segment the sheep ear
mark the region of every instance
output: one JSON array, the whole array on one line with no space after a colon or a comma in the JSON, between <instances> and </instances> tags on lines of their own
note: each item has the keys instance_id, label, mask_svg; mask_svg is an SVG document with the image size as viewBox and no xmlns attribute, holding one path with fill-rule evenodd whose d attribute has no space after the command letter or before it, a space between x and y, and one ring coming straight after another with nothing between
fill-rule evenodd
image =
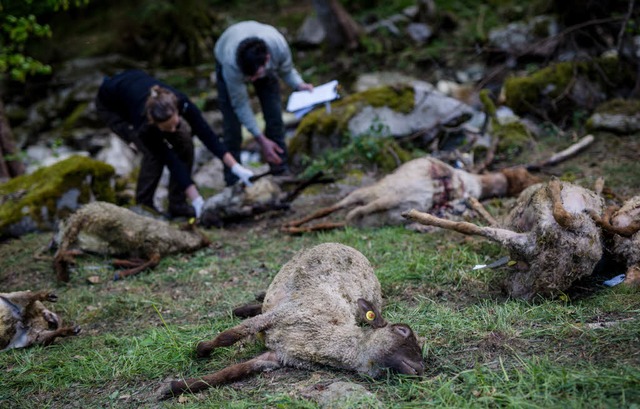
<instances>
[{"instance_id":1,"label":"sheep ear","mask_svg":"<svg viewBox=\"0 0 640 409\"><path fill-rule=\"evenodd\" d=\"M412 331L408 326L401 324L397 324L393 326L393 332L394 332L406 339L407 338L411 335Z\"/></svg>"},{"instance_id":2,"label":"sheep ear","mask_svg":"<svg viewBox=\"0 0 640 409\"><path fill-rule=\"evenodd\" d=\"M382 316L376 307L374 306L368 301L362 298L358 299L358 304L360 312L360 321L370 325L374 328L381 328L387 325L387 323L382 317Z\"/></svg>"}]
</instances>

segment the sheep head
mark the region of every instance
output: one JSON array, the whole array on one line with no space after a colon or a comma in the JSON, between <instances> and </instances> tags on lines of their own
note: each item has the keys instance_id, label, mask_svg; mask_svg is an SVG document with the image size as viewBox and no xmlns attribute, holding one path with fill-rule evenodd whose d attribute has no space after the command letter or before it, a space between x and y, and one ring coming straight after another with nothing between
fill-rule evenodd
<instances>
[{"instance_id":1,"label":"sheep head","mask_svg":"<svg viewBox=\"0 0 640 409\"><path fill-rule=\"evenodd\" d=\"M424 366L421 348L414 333L409 326L402 324L388 324L382 317L378 310L368 300L358 299L360 314L364 318L363 322L373 328L374 333L369 339L369 346L364 349L370 353L369 361L370 365L369 375L375 377L379 375L387 368L402 374L421 376L424 372Z\"/></svg>"}]
</instances>

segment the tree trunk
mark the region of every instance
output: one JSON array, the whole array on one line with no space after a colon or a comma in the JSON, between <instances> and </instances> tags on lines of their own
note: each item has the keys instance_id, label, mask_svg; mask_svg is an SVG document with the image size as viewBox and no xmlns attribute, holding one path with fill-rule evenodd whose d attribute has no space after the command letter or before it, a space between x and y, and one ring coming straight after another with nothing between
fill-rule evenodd
<instances>
[{"instance_id":1,"label":"tree trunk","mask_svg":"<svg viewBox=\"0 0 640 409\"><path fill-rule=\"evenodd\" d=\"M0 181L15 177L25 173L25 168L23 163L16 157L17 151L16 146L9 123L5 115L4 106L1 96L0 97Z\"/></svg>"},{"instance_id":2,"label":"tree trunk","mask_svg":"<svg viewBox=\"0 0 640 409\"><path fill-rule=\"evenodd\" d=\"M324 27L329 45L333 48L340 48L355 49L359 44L359 37L361 33L361 28L344 8L338 0L313 0L313 4L318 16L319 20Z\"/></svg>"}]
</instances>

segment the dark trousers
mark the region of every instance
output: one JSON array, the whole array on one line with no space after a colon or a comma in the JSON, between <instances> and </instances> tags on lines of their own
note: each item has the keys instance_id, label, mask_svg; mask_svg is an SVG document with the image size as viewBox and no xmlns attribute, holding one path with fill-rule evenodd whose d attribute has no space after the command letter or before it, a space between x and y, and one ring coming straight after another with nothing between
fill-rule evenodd
<instances>
[{"instance_id":1,"label":"dark trousers","mask_svg":"<svg viewBox=\"0 0 640 409\"><path fill-rule=\"evenodd\" d=\"M283 149L283 153L281 154L282 164L277 166L270 164L270 168L275 174L287 170L287 150L285 140L285 129L282 117L281 96L279 80L275 74L270 74L253 82L256 94L259 100L265 121L265 136ZM216 72L219 108L223 115L223 122L224 142L227 148L234 158L239 162L242 142L241 124L231 104L226 84L222 75L222 65L216 64ZM238 179L231 171L229 167L224 167L224 177L227 185L233 185Z\"/></svg>"},{"instance_id":2,"label":"dark trousers","mask_svg":"<svg viewBox=\"0 0 640 409\"><path fill-rule=\"evenodd\" d=\"M141 164L136 189L136 200L137 204L153 207L153 199L165 165L164 161L157 157L149 153L144 153ZM165 137L171 148L185 165L191 170L193 166L194 156L194 147L190 129L183 119L180 127L176 133L167 133ZM169 181L168 196L169 210L177 208L186 203L186 195L184 190L176 181L172 174Z\"/></svg>"}]
</instances>

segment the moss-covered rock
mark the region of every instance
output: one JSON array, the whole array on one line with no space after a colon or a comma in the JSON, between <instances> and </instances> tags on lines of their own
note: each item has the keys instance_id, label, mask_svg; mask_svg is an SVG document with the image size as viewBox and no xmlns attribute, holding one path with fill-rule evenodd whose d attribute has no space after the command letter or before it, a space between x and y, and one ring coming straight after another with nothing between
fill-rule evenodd
<instances>
[{"instance_id":1,"label":"moss-covered rock","mask_svg":"<svg viewBox=\"0 0 640 409\"><path fill-rule=\"evenodd\" d=\"M53 230L59 220L66 217L82 204L97 200L115 202L114 184L113 177L115 173L112 166L86 157L78 156L73 156L49 167L42 168L31 174L18 177L0 185L0 238L17 237L29 232Z\"/></svg>"},{"instance_id":2,"label":"moss-covered rock","mask_svg":"<svg viewBox=\"0 0 640 409\"><path fill-rule=\"evenodd\" d=\"M294 167L301 168L305 158L318 158L326 152L333 152L357 139L365 137L382 138L397 138L410 135L420 130L429 129L445 124L458 123L469 118L472 113L472 108L459 101L438 92L430 86L420 86L412 84L398 84L369 89L353 94L331 104L331 113L322 108L312 112L303 119L299 125L296 133L289 144L291 163Z\"/></svg>"},{"instance_id":3,"label":"moss-covered rock","mask_svg":"<svg viewBox=\"0 0 640 409\"><path fill-rule=\"evenodd\" d=\"M569 116L574 110L579 108L591 110L623 88L628 86L634 79L634 74L630 67L621 63L619 59L611 57L607 57L587 61L558 63L537 71L528 76L508 78L505 82L505 90L506 104L514 110L519 115L529 114L544 117L548 119L560 119Z\"/></svg>"},{"instance_id":4,"label":"moss-covered rock","mask_svg":"<svg viewBox=\"0 0 640 409\"><path fill-rule=\"evenodd\" d=\"M289 144L289 152L294 166L300 166L303 157L315 157L329 149L337 148L347 144L351 140L347 130L350 119L366 106L381 107L386 106L395 111L407 113L414 108L414 88L408 85L393 87L389 86L371 89L348 96L331 104L331 113L323 109L318 109L310 113L301 121L294 136Z\"/></svg>"},{"instance_id":5,"label":"moss-covered rock","mask_svg":"<svg viewBox=\"0 0 640 409\"><path fill-rule=\"evenodd\" d=\"M595 112L587 121L586 126L591 131L601 130L624 134L640 132L640 100L634 99L629 100L621 99L614 99L604 103L596 108Z\"/></svg>"}]
</instances>

